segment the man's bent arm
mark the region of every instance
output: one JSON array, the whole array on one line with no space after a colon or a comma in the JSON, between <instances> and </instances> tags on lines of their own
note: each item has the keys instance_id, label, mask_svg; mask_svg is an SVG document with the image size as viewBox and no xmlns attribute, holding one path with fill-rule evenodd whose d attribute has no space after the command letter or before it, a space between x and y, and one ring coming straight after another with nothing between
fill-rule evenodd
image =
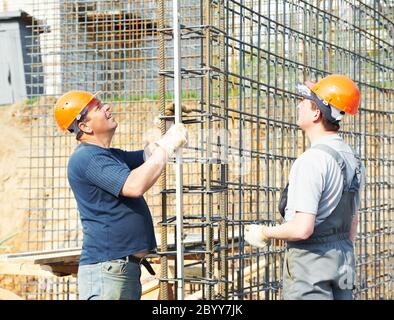
<instances>
[{"instance_id":1,"label":"man's bent arm","mask_svg":"<svg viewBox=\"0 0 394 320\"><path fill-rule=\"evenodd\" d=\"M131 171L121 191L121 195L128 197L141 197L145 192L151 188L153 184L157 181L166 165L168 160L168 154L162 147L153 148L151 156L139 167Z\"/></svg>"},{"instance_id":2,"label":"man's bent arm","mask_svg":"<svg viewBox=\"0 0 394 320\"><path fill-rule=\"evenodd\" d=\"M273 239L292 241L306 240L311 236L314 230L315 219L315 215L310 213L300 212L297 211L293 220L289 221L277 226L267 227L265 230L265 234L268 238Z\"/></svg>"}]
</instances>

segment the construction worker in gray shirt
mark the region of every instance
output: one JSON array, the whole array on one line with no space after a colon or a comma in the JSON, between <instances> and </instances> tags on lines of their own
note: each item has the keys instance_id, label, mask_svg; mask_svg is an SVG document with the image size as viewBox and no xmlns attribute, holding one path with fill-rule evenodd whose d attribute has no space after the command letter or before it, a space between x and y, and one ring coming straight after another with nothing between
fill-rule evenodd
<instances>
[{"instance_id":1,"label":"construction worker in gray shirt","mask_svg":"<svg viewBox=\"0 0 394 320\"><path fill-rule=\"evenodd\" d=\"M357 113L360 99L359 89L351 79L342 75L329 75L315 84L309 81L302 85L297 85L297 91L304 98L298 105L298 114L297 125L303 130L310 141L311 147L294 162L289 175L289 182L281 198L279 210L286 220L282 225L270 226L259 224L254 224L246 226L244 239L253 246L262 247L268 245L271 239L287 240L283 270L283 291L284 299L351 300L355 277L354 242L358 220L357 213L360 203L360 194L365 178L365 171L360 160L338 134L340 121L346 113L353 115Z\"/></svg>"}]
</instances>

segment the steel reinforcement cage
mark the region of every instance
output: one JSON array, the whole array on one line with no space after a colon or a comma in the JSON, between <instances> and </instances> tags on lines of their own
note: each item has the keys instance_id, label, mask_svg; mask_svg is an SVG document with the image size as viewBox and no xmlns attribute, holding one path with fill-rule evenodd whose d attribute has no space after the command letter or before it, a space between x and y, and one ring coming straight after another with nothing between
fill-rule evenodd
<instances>
[{"instance_id":1,"label":"steel reinforcement cage","mask_svg":"<svg viewBox=\"0 0 394 320\"><path fill-rule=\"evenodd\" d=\"M181 185L176 183L176 172L173 159L157 183L146 195L153 217L158 244L160 290L162 299L178 298L181 284L185 299L282 299L281 289L284 243L278 240L265 249L252 248L243 241L245 225L261 221L274 225L282 222L277 208L280 192L286 183L291 164L308 146L308 141L296 125L296 108L299 98L295 92L295 85L308 79L315 81L330 73L346 74L355 80L363 94L358 116L345 116L339 133L361 157L366 168L367 178L361 204L356 242L357 272L355 295L356 299L392 299L393 244L394 152L393 145L394 1L318 0L305 1L253 0L179 0L179 56L175 55L181 69L174 69L174 38L173 1L163 0L92 1L84 0L34 0L31 14L35 17L28 50L31 57L31 89L37 85L36 79L44 79L44 94L28 96L30 132L29 177L24 181L28 199L28 233L27 250L56 249L81 246L82 236L77 207L66 178L67 160L76 144L75 137L58 132L53 119L53 108L55 99L69 89L103 91L101 98L113 104L113 112L119 123L113 146L125 149L142 149L144 136L153 123L154 117L160 114L162 133L174 119L163 111L177 98L192 111L181 116L189 131L189 143L182 151ZM25 282L24 296L29 299L77 299L75 278L50 279L29 277ZM181 220L184 263L182 273L177 269L176 222ZM180 97L174 93L177 76L180 80ZM182 205L182 221L177 214L177 203Z\"/></svg>"}]
</instances>

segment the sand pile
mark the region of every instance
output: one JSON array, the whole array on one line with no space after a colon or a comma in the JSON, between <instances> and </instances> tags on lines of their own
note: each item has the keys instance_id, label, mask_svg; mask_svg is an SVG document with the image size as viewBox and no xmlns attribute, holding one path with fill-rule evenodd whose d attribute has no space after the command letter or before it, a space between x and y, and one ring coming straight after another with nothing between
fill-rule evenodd
<instances>
[{"instance_id":1,"label":"sand pile","mask_svg":"<svg viewBox=\"0 0 394 320\"><path fill-rule=\"evenodd\" d=\"M0 108L0 126L1 130L0 139L0 241L0 252L19 251L21 244L26 240L27 232L27 207L28 209L27 190L22 189L26 184L29 174L28 161L29 142L28 138L29 126L28 106L22 102L11 106L4 106Z\"/></svg>"}]
</instances>

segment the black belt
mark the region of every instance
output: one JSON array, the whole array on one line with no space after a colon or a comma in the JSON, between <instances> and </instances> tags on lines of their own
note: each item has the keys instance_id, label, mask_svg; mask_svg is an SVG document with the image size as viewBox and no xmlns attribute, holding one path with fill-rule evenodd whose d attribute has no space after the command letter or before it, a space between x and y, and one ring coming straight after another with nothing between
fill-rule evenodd
<instances>
[{"instance_id":1,"label":"black belt","mask_svg":"<svg viewBox=\"0 0 394 320\"><path fill-rule=\"evenodd\" d=\"M296 247L304 245L315 244L326 244L332 242L344 240L349 240L349 236L350 236L349 232L342 232L344 233L339 233L333 234L326 236L313 236L313 234L311 238L305 240L295 241L288 241L287 244L289 248L292 247Z\"/></svg>"},{"instance_id":2,"label":"black belt","mask_svg":"<svg viewBox=\"0 0 394 320\"><path fill-rule=\"evenodd\" d=\"M136 263L140 265L142 264L152 276L156 274L155 272L148 261L144 258L137 257L133 255L131 255L121 258L127 262L131 262Z\"/></svg>"}]
</instances>

